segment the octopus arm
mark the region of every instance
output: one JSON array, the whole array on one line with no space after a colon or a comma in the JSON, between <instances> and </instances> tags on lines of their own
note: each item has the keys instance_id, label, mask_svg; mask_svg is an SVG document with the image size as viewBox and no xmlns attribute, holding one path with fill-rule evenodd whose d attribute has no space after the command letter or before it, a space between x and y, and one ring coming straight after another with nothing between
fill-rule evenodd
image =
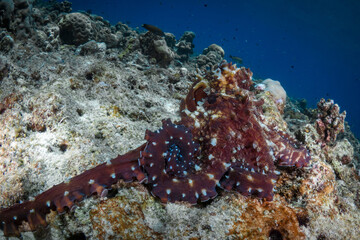
<instances>
[{"instance_id":1,"label":"octopus arm","mask_svg":"<svg viewBox=\"0 0 360 240\"><path fill-rule=\"evenodd\" d=\"M292 167L294 166L299 168L307 166L311 158L310 154L307 148L301 145L293 138L288 134L284 132L279 131L276 137L275 136L272 140L275 144L277 148L274 152L275 158L278 158L277 166Z\"/></svg>"},{"instance_id":2,"label":"octopus arm","mask_svg":"<svg viewBox=\"0 0 360 240\"><path fill-rule=\"evenodd\" d=\"M197 154L199 146L193 139L191 131L183 125L175 125L169 120L164 120L162 128L155 132L147 131L146 136L148 142L146 147L142 153L140 163L148 177L148 185L152 194L160 199L164 203L169 202L184 201L193 204L206 201L217 196L216 187L224 172L224 167L222 163L214 164L210 166L204 166L198 163L197 158Z\"/></svg>"},{"instance_id":3,"label":"octopus arm","mask_svg":"<svg viewBox=\"0 0 360 240\"><path fill-rule=\"evenodd\" d=\"M190 89L185 99L182 100L180 106L180 112L182 117L186 117L186 115L184 112L185 110L190 112L194 112L200 102L204 101L204 99L207 99L208 95L205 90L209 88L208 84L203 81L196 81Z\"/></svg>"},{"instance_id":4,"label":"octopus arm","mask_svg":"<svg viewBox=\"0 0 360 240\"><path fill-rule=\"evenodd\" d=\"M137 180L141 182L145 179L145 175L140 169L138 162L140 151L144 150L145 144L136 149L98 166L70 179L70 181L61 183L55 186L35 197L34 201L28 201L0 210L0 227L3 231L5 237L13 236L20 237L19 227L24 221L28 223L29 227L33 231L39 226L47 226L46 215L52 210L62 213L72 208L76 202L82 201L86 197L96 194L100 196L106 196L107 192L107 188L121 179L128 181Z\"/></svg>"},{"instance_id":5,"label":"octopus arm","mask_svg":"<svg viewBox=\"0 0 360 240\"><path fill-rule=\"evenodd\" d=\"M230 168L229 172L222 178L220 183L222 188L229 191L234 190L240 193L245 196L253 195L259 198L264 199L271 201L273 198L273 188L276 181L277 177L274 173L269 173L251 172L245 169L235 166Z\"/></svg>"}]
</instances>

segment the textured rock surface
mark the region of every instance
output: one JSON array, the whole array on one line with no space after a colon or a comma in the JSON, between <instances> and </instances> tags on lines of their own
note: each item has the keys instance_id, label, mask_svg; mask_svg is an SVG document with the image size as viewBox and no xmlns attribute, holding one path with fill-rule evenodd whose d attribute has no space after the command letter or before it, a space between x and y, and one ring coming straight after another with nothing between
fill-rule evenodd
<instances>
[{"instance_id":1,"label":"textured rock surface","mask_svg":"<svg viewBox=\"0 0 360 240\"><path fill-rule=\"evenodd\" d=\"M224 57L225 53L225 51L219 46L215 44L211 44L209 47L204 49L202 54L197 57L197 66L202 70L211 69L216 66L219 62L221 62Z\"/></svg>"},{"instance_id":2,"label":"textured rock surface","mask_svg":"<svg viewBox=\"0 0 360 240\"><path fill-rule=\"evenodd\" d=\"M287 95L286 92L279 81L274 80L270 79L266 79L261 83L265 85L265 87L264 91L266 91L270 92L280 112L283 113L284 107L286 103L286 99Z\"/></svg>"},{"instance_id":3,"label":"textured rock surface","mask_svg":"<svg viewBox=\"0 0 360 240\"><path fill-rule=\"evenodd\" d=\"M67 44L72 44L79 45L84 43L92 39L94 35L94 31L90 18L84 14L80 13L70 13L63 16L59 23L60 31L60 37L63 42Z\"/></svg>"},{"instance_id":4,"label":"textured rock surface","mask_svg":"<svg viewBox=\"0 0 360 240\"><path fill-rule=\"evenodd\" d=\"M316 128L321 138L318 140L328 144L330 143L334 143L337 137L340 132L344 132L344 122L346 115L346 111L340 113L340 109L339 105L334 103L334 101L330 99L326 101L323 97L317 104L318 108L318 118L315 123Z\"/></svg>"},{"instance_id":5,"label":"textured rock surface","mask_svg":"<svg viewBox=\"0 0 360 240\"><path fill-rule=\"evenodd\" d=\"M193 41L195 37L195 33L190 31L186 31L181 37L175 46L176 46L176 51L179 57L179 60L182 61L187 61L192 53L193 55L193 50L194 46Z\"/></svg>"},{"instance_id":6,"label":"textured rock surface","mask_svg":"<svg viewBox=\"0 0 360 240\"><path fill-rule=\"evenodd\" d=\"M140 44L140 34L121 23L109 28L111 33L119 37L118 47L108 49L100 54L79 56L76 47L62 44L56 33L59 9L57 5L52 9L48 6L42 9L33 7L33 12L44 12L36 17L34 31L47 32L45 25L52 26L54 39L35 37L24 41L17 39L7 54L0 57L0 167L2 174L0 178L0 207L7 207L21 200L30 199L46 189L107 160L142 144L146 128L153 131L159 128L163 118L177 119L180 100L185 95L198 66L195 61L181 62L181 67L172 61L168 67L161 66L142 50ZM290 102L294 114L286 113L286 123L268 91L260 91L256 97L264 100L265 121L276 124L281 130L296 130L296 136L310 149L313 160L305 170L290 171L280 170L273 202L266 202L232 192L221 191L219 196L212 201L202 205L192 206L180 202L163 205L139 183L118 183L108 199L90 198L80 203L78 208L63 215L49 214L50 227L43 231L23 233L23 239L78 239L82 237L89 239L264 239L359 239L360 215L360 192L359 175L353 159L358 153L349 134L341 137L332 145L324 148L320 142L321 136L300 107ZM202 66L211 66L222 61L223 51L216 47L211 47L203 56L215 55ZM106 28L106 21L83 14L92 26L100 25ZM175 53L174 40L166 45ZM64 13L69 6L65 4ZM94 27L90 31L99 31ZM0 239L4 239L0 231Z\"/></svg>"},{"instance_id":7,"label":"textured rock surface","mask_svg":"<svg viewBox=\"0 0 360 240\"><path fill-rule=\"evenodd\" d=\"M12 37L5 31L1 31L0 34L0 51L6 53L10 51L14 44L14 41Z\"/></svg>"},{"instance_id":8,"label":"textured rock surface","mask_svg":"<svg viewBox=\"0 0 360 240\"><path fill-rule=\"evenodd\" d=\"M2 0L0 3L0 28L4 28L13 33L19 38L23 39L27 37L31 36L33 24L32 23L32 0Z\"/></svg>"},{"instance_id":9,"label":"textured rock surface","mask_svg":"<svg viewBox=\"0 0 360 240\"><path fill-rule=\"evenodd\" d=\"M150 61L156 62L157 63L161 66L166 67L171 63L175 56L175 54L171 48L167 45L166 39L163 38L150 32L148 32L140 36L140 46L142 50L143 53L147 55L150 59Z\"/></svg>"}]
</instances>

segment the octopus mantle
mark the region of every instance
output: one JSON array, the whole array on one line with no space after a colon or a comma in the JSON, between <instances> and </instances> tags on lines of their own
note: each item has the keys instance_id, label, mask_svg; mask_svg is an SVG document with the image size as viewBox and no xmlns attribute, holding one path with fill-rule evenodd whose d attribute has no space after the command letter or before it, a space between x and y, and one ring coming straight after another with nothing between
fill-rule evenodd
<instances>
[{"instance_id":1,"label":"octopus mantle","mask_svg":"<svg viewBox=\"0 0 360 240\"><path fill-rule=\"evenodd\" d=\"M276 166L289 166L302 167L308 164L310 156L306 148L300 145L286 133L276 130L276 126L265 125L262 109L263 102L257 99L250 89L253 83L250 70L229 64L223 64L215 71L210 73L204 77L198 77L180 106L181 120L175 124L168 120L163 120L162 128L154 132L148 131L145 134L146 143L134 150L87 171L38 195L33 201L28 201L0 210L0 226L6 236L20 236L19 227L25 221L33 231L39 226L47 226L46 215L52 210L61 213L73 207L75 203L95 194L105 197L108 188L119 180L143 182L152 194L160 199L162 203L181 201L193 204L206 201L217 196L218 189L234 190L244 195L251 195L271 201L273 197L273 189L277 179Z\"/></svg>"}]
</instances>

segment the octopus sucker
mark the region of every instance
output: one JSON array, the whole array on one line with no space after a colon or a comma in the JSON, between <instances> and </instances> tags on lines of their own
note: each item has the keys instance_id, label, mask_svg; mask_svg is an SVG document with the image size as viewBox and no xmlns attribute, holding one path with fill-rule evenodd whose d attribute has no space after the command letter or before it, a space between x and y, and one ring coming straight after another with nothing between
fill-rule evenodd
<instances>
[{"instance_id":1,"label":"octopus sucker","mask_svg":"<svg viewBox=\"0 0 360 240\"><path fill-rule=\"evenodd\" d=\"M53 211L63 213L75 207L76 203L91 195L106 196L109 188L120 179L126 182L137 181L146 185L152 195L157 198L163 203L172 202L184 202L195 204L207 201L217 196L219 189L234 190L245 196L251 196L271 201L274 195L274 188L277 178L276 166L295 167L303 167L307 166L311 158L308 150L287 133L279 131L277 126L267 124L264 120L262 109L263 100L258 100L252 90L252 72L244 67L238 68L234 65L223 63L216 71L208 73L205 77L198 76L185 99L180 103L180 121L174 123L169 119L163 120L161 128L154 132L147 130L145 134L146 143L127 153L119 156L53 187L37 196L34 200L26 201L0 210L0 227L4 232L4 236L20 236L19 226L24 222L28 222L31 230L35 230L38 226L47 226L46 215Z\"/></svg>"}]
</instances>

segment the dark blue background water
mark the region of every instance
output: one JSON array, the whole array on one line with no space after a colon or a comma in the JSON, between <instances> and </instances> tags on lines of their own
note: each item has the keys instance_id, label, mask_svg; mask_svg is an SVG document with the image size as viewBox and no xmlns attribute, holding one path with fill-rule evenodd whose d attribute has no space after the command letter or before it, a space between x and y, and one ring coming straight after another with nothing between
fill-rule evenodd
<instances>
[{"instance_id":1,"label":"dark blue background water","mask_svg":"<svg viewBox=\"0 0 360 240\"><path fill-rule=\"evenodd\" d=\"M283 0L211 1L186 0L176 1L167 0L155 1L72 0L74 10L86 10L91 9L92 13L100 15L114 24L120 21L128 24L132 27L139 27L144 23L155 25L159 27L164 31L174 33L178 40L184 31L190 30L196 32L195 45L195 51L199 53L206 47L213 43L220 45L224 48L227 60L230 54L243 58L245 66L250 68L254 73L255 77L278 79L291 97L307 99L309 106L314 107L316 103L321 97L334 99L340 106L342 110L347 110L347 118L353 131L360 137L360 103L359 99L360 83L360 1L354 0L299 0L295 1Z\"/></svg>"}]
</instances>

